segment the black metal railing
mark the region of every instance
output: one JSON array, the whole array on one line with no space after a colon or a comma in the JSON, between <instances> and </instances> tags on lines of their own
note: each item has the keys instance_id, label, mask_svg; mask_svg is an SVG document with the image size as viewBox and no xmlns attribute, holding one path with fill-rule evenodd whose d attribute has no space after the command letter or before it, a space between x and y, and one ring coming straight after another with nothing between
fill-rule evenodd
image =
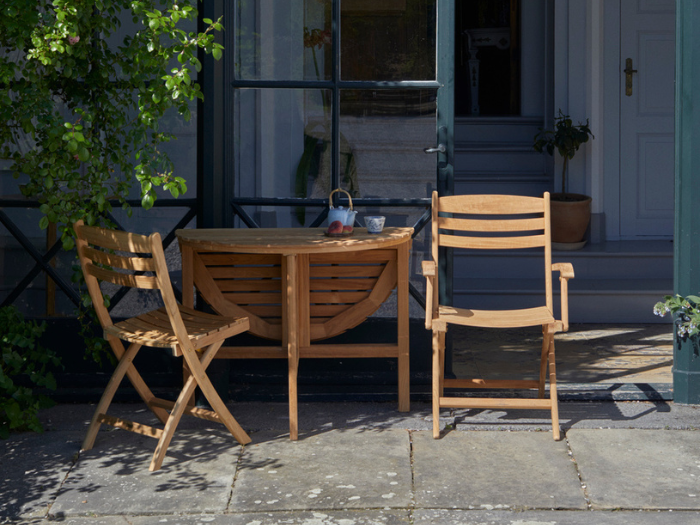
<instances>
[{"instance_id":1,"label":"black metal railing","mask_svg":"<svg viewBox=\"0 0 700 525\"><path fill-rule=\"evenodd\" d=\"M22 293L42 271L54 285L47 284L47 298L50 294L55 284L75 306L79 306L81 298L77 289L52 266L52 261L62 250L62 243L60 239L55 239L55 230L51 226L47 231L48 241L46 250L43 254L23 232L21 228L2 210L6 208L21 209L36 209L40 206L39 202L21 198L0 198L0 222L17 241L24 250L34 260L35 264L2 301L0 307L12 305ZM184 215L163 239L163 246L164 250L168 248L176 238L175 231L186 226L197 215L197 199L160 199L155 202L154 207L169 208L187 208ZM122 287L112 296L110 303L110 310L114 308L128 292L130 288ZM106 217L119 229L125 230L109 212ZM127 200L126 202L133 208L141 207L141 200ZM47 299L47 315L53 315L53 310ZM181 291L174 286L175 295L181 300ZM122 205L117 201L109 201L113 206Z\"/></svg>"}]
</instances>

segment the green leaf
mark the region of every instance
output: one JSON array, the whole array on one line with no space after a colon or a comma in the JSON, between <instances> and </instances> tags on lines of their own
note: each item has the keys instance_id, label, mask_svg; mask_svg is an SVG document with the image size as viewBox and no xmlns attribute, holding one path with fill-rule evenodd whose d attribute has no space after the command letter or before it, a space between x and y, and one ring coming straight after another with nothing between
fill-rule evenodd
<instances>
[{"instance_id":1,"label":"green leaf","mask_svg":"<svg viewBox=\"0 0 700 525\"><path fill-rule=\"evenodd\" d=\"M40 220L39 225L42 230L46 230L49 225L49 220L47 216L43 216Z\"/></svg>"},{"instance_id":2,"label":"green leaf","mask_svg":"<svg viewBox=\"0 0 700 525\"><path fill-rule=\"evenodd\" d=\"M79 147L78 152L78 156L80 161L83 162L87 162L90 158L90 154L88 149L84 147Z\"/></svg>"}]
</instances>

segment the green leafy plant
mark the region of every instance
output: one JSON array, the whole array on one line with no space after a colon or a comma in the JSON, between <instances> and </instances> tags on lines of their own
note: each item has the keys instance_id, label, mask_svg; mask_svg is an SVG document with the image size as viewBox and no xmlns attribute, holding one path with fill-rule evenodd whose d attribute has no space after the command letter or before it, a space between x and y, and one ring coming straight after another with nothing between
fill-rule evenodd
<instances>
[{"instance_id":1,"label":"green leafy plant","mask_svg":"<svg viewBox=\"0 0 700 525\"><path fill-rule=\"evenodd\" d=\"M695 295L689 295L684 297L679 295L666 295L663 301L656 303L653 313L662 317L669 313L675 317L676 328L678 336L683 339L695 336L700 332L700 297Z\"/></svg>"},{"instance_id":2,"label":"green leafy plant","mask_svg":"<svg viewBox=\"0 0 700 525\"><path fill-rule=\"evenodd\" d=\"M39 432L43 430L37 415L40 408L50 406L51 402L46 396L35 393L33 386L54 390L56 386L55 380L49 368L58 366L60 362L54 353L38 345L37 341L45 330L46 325L25 320L15 307L9 306L0 309L0 438L7 438L11 430L30 430Z\"/></svg>"},{"instance_id":3,"label":"green leafy plant","mask_svg":"<svg viewBox=\"0 0 700 525\"><path fill-rule=\"evenodd\" d=\"M595 138L590 129L588 118L585 124L581 123L574 125L572 120L569 116L564 114L560 108L558 116L554 120L554 130L541 130L535 137L533 147L537 152L541 153L545 151L553 157L555 149L563 159L562 176L562 193L567 194L567 176L568 160L572 159L582 144L588 142L589 138Z\"/></svg>"},{"instance_id":4,"label":"green leafy plant","mask_svg":"<svg viewBox=\"0 0 700 525\"><path fill-rule=\"evenodd\" d=\"M66 250L74 245L69 225L82 218L88 224L98 224L111 209L110 200L117 200L130 213L126 200L133 184L139 183L142 206L149 209L156 200L158 187L176 197L188 191L185 179L175 175L173 164L161 147L174 137L161 129L160 122L173 112L189 120L191 101L202 98L200 87L193 77L202 67L198 54L200 49L219 60L223 47L214 41L214 32L222 29L221 21L203 20L207 27L202 32L186 31L187 25L195 27L197 18L196 1L154 0L3 0L0 13L0 160L8 161L14 176L22 179L21 193L41 203L41 228L57 222Z\"/></svg>"}]
</instances>

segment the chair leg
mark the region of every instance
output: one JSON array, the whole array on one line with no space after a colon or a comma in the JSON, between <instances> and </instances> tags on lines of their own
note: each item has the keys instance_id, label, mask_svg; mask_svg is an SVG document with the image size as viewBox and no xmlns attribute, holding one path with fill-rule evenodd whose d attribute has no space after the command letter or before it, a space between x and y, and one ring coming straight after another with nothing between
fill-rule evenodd
<instances>
[{"instance_id":1,"label":"chair leg","mask_svg":"<svg viewBox=\"0 0 700 525\"><path fill-rule=\"evenodd\" d=\"M186 359L190 369L190 373L164 427L162 435L155 450L149 469L151 471L156 471L160 469L166 453L175 431L184 412L188 406L195 389L198 384L212 407L235 438L242 444L249 443L250 439L224 405L222 412L215 407L212 398L202 384L196 378L196 374L191 372L192 364L191 359ZM198 360L196 354L192 352L197 362L201 374L203 374L217 398L221 400L205 374L206 369L223 343L222 340L208 347Z\"/></svg>"},{"instance_id":2,"label":"chair leg","mask_svg":"<svg viewBox=\"0 0 700 525\"><path fill-rule=\"evenodd\" d=\"M551 410L553 437L555 441L559 441L561 438L559 425L558 402L556 375L555 352L554 333L548 331L547 336L549 342L548 346L549 374L550 392Z\"/></svg>"},{"instance_id":3,"label":"chair leg","mask_svg":"<svg viewBox=\"0 0 700 525\"><path fill-rule=\"evenodd\" d=\"M135 343L130 345L125 352L119 340L118 343L121 347L121 353L119 362L105 389L101 398L96 408L81 448L83 450L90 450L93 446L98 432L101 425L100 421L100 417L106 413L118 388L126 373L132 365L132 361L142 346Z\"/></svg>"},{"instance_id":4,"label":"chair leg","mask_svg":"<svg viewBox=\"0 0 700 525\"><path fill-rule=\"evenodd\" d=\"M208 347L200 361L194 351L183 349L183 355L189 367L191 373L200 389L214 411L220 418L222 422L240 444L247 444L252 440L231 414L223 401L222 401L205 372L206 367L219 349L223 342L221 341Z\"/></svg>"},{"instance_id":5,"label":"chair leg","mask_svg":"<svg viewBox=\"0 0 700 525\"><path fill-rule=\"evenodd\" d=\"M433 329L432 342L432 354L433 358L432 373L432 400L433 422L433 438L436 439L440 437L440 403L442 380L441 376L444 365L444 348L441 344L441 332ZM444 342L444 335L442 339Z\"/></svg>"},{"instance_id":6,"label":"chair leg","mask_svg":"<svg viewBox=\"0 0 700 525\"><path fill-rule=\"evenodd\" d=\"M126 371L126 375L130 382L141 398L162 424L165 424L169 416L167 410L159 407L152 406L152 400L156 398L138 372L132 364ZM113 336L109 336L107 339L113 352L120 361L125 351L121 340Z\"/></svg>"},{"instance_id":7,"label":"chair leg","mask_svg":"<svg viewBox=\"0 0 700 525\"><path fill-rule=\"evenodd\" d=\"M546 325L542 329L543 334L541 355L540 370L539 381L538 398L544 399L545 389L547 370L547 365L549 350L549 342L548 333Z\"/></svg>"},{"instance_id":8,"label":"chair leg","mask_svg":"<svg viewBox=\"0 0 700 525\"><path fill-rule=\"evenodd\" d=\"M158 471L161 467L168 447L181 418L197 385L195 381L194 376L190 376L187 380L171 411L162 433L161 437L158 442L149 467L149 471Z\"/></svg>"}]
</instances>

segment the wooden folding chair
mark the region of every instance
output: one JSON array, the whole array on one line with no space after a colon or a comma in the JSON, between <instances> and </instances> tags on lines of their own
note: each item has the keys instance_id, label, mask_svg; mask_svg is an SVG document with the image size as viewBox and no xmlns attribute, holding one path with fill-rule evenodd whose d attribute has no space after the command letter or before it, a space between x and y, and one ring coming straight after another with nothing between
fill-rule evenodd
<instances>
[{"instance_id":1,"label":"wooden folding chair","mask_svg":"<svg viewBox=\"0 0 700 525\"><path fill-rule=\"evenodd\" d=\"M439 197L435 191L432 197L432 260L423 261L423 273L427 280L426 300L426 328L432 330L433 352L433 380L432 384L433 436L439 438L439 415L441 407L501 409L507 408L526 409L550 409L554 440L560 439L556 382L554 333L568 330L568 279L575 277L571 263L551 263L550 209L549 192L541 198L500 195L468 195ZM441 247L487 250L541 249L544 261L544 305L516 310L472 310L439 304L438 285L439 252ZM444 371L445 350L445 333L450 323L465 326L493 328L510 328L542 326L543 339L540 363L539 380L517 380L459 379L445 378ZM475 389L538 389L538 399L491 397L447 397L444 392L445 387ZM552 274L559 271L561 284L561 320L555 320L553 309ZM545 399L547 364L549 364L549 398Z\"/></svg>"},{"instance_id":2,"label":"wooden folding chair","mask_svg":"<svg viewBox=\"0 0 700 525\"><path fill-rule=\"evenodd\" d=\"M165 259L160 235L156 233L148 236L87 226L79 222L74 225L77 239L77 251L90 295L104 334L119 362L96 409L82 446L83 451L91 449L102 423L159 439L149 470L154 471L161 467L168 446L183 414L223 423L240 444L250 443L250 438L230 413L212 385L205 371L226 338L236 335L249 329L248 317L230 318L202 313L178 304L174 296ZM174 356L183 356L190 373L176 402L155 397L133 365L133 360L142 346L171 349ZM164 307L114 324L105 306L99 280L123 286L160 291ZM107 410L125 374L146 404L164 425L163 429L156 428L108 415ZM198 385L214 411L194 407L187 404ZM131 343L126 351L121 340Z\"/></svg>"}]
</instances>

